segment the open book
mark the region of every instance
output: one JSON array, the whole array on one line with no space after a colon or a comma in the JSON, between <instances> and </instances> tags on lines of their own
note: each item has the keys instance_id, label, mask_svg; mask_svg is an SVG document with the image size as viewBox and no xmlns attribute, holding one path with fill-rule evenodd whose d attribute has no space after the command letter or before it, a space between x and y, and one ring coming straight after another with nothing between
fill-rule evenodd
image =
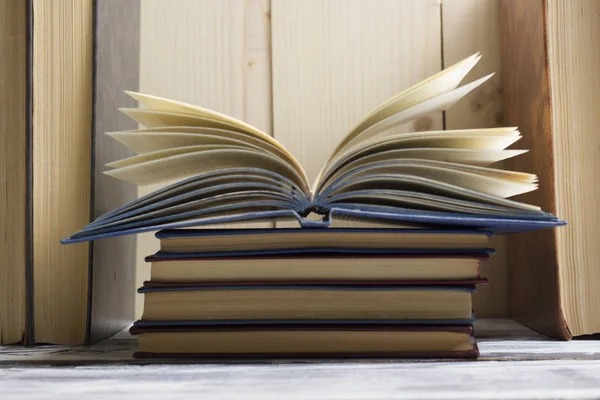
<instances>
[{"instance_id":1,"label":"open book","mask_svg":"<svg viewBox=\"0 0 600 400\"><path fill-rule=\"evenodd\" d=\"M109 163L109 176L138 185L165 183L163 188L101 216L63 243L75 242L144 231L242 221L297 219L303 227L327 226L332 218L367 220L391 224L483 228L497 232L516 232L560 225L564 222L534 206L507 199L537 189L537 177L532 174L489 168L493 164L527 151L505 149L521 138L518 128L501 128L398 133L399 126L425 115L445 110L491 77L490 75L459 87L461 82L481 57L475 54L391 98L366 115L338 144L314 181L310 182L296 158L271 136L241 121L207 109L163 98L127 92L145 107L121 110L146 128L108 134L135 152L137 156ZM305 218L312 213L323 218Z\"/></svg>"}]
</instances>

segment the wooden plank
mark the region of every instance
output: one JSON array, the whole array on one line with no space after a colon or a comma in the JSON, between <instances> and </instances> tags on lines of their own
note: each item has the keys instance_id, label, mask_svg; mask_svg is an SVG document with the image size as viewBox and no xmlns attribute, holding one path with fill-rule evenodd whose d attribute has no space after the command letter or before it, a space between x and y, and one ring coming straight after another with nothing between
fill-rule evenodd
<instances>
[{"instance_id":1,"label":"wooden plank","mask_svg":"<svg viewBox=\"0 0 600 400\"><path fill-rule=\"evenodd\" d=\"M502 39L501 44L504 113L507 123L519 127L523 135L521 145L531 150L525 155L505 162L510 169L538 174L540 186L538 190L519 196L517 200L539 206L545 211L556 215L557 205L557 195L555 183L555 152L553 148L553 129L549 71L548 42L547 0L526 1L514 0L501 0L499 9ZM530 327L553 337L568 338L572 336L561 305L560 293L563 282L559 282L559 270L562 266L558 261L558 234L559 228L513 235L508 238L508 244L511 250L508 256L511 295L510 300L511 316Z\"/></svg>"},{"instance_id":2,"label":"wooden plank","mask_svg":"<svg viewBox=\"0 0 600 400\"><path fill-rule=\"evenodd\" d=\"M123 92L123 88L137 91L139 82L139 28L140 0L128 0L117 2L101 1L97 3L96 25L97 45L96 49L95 104L94 148L95 149L93 219L130 201L137 197L137 187L107 176L103 172L107 170L106 163L132 156L134 153L104 133L136 128L137 124L122 113L118 113L117 107L134 107L138 104ZM93 343L103 339L126 327L134 316L135 298L132 292L134 288L136 256L136 236L130 235L93 242L92 293L92 304L90 338Z\"/></svg>"},{"instance_id":3,"label":"wooden plank","mask_svg":"<svg viewBox=\"0 0 600 400\"><path fill-rule=\"evenodd\" d=\"M141 9L140 92L167 97L213 109L243 120L271 134L271 100L270 17L268 0L204 0L172 0L167 2L159 0L144 0ZM138 237L137 258L138 284L149 277L149 268L143 261L144 256L156 252L158 244L152 234L143 234ZM140 188L139 195L148 193L154 188ZM140 315L142 300L136 306L136 315Z\"/></svg>"},{"instance_id":4,"label":"wooden plank","mask_svg":"<svg viewBox=\"0 0 600 400\"><path fill-rule=\"evenodd\" d=\"M21 360L31 356L32 349L0 347L1 376L0 397L26 399L51 398L71 399L90 398L105 398L156 399L168 397L182 397L202 393L202 399L225 398L248 399L378 399L401 398L456 399L589 398L600 398L600 341L579 341L563 342L526 340L512 341L483 341L480 346L485 361L385 360L365 360L317 362L279 362L212 364L179 365L155 363L148 365L126 365L110 362L106 365L81 365L77 367L47 368L48 360L42 366L31 363L8 364L1 361L21 354ZM114 352L122 351L127 345L126 339L115 339L111 346ZM86 356L86 352L72 348L61 357ZM105 344L104 348L96 346L96 357L108 349ZM58 345L53 352L61 358ZM536 361L516 361L520 359L531 359ZM91 348L87 355L94 354Z\"/></svg>"},{"instance_id":5,"label":"wooden plank","mask_svg":"<svg viewBox=\"0 0 600 400\"><path fill-rule=\"evenodd\" d=\"M600 359L600 341L589 340L585 341L558 342L550 340L539 334L510 319L484 319L477 320L474 331L481 351L481 360L549 359ZM43 364L62 365L84 365L118 363L127 364L173 363L177 364L194 363L198 360L161 360L133 359L133 354L138 348L137 338L124 330L109 339L90 346L66 346L58 345L27 348L8 346L0 347L0 365L14 364L27 365ZM374 360L369 361L386 362L413 362L416 360ZM255 363L269 364L274 361L256 359L251 361ZM334 360L311 360L312 363L325 364ZM216 362L243 362L240 360L210 360ZM289 362L307 362L307 360L283 360ZM336 360L337 363L357 361L353 360Z\"/></svg>"},{"instance_id":6,"label":"wooden plank","mask_svg":"<svg viewBox=\"0 0 600 400\"><path fill-rule=\"evenodd\" d=\"M478 51L482 53L482 59L467 77L465 81L471 81L492 72L496 72L495 76L445 113L446 129L462 129L504 126L502 104L502 92L500 50L500 41L497 0L445 0L442 5L443 45L443 62L446 67ZM480 287L474 296L474 311L478 317L507 317L509 312L508 274L506 256L508 250L505 237L495 237L491 242L491 247L495 248L498 253L482 266L482 275L489 279L489 284Z\"/></svg>"},{"instance_id":7,"label":"wooden plank","mask_svg":"<svg viewBox=\"0 0 600 400\"><path fill-rule=\"evenodd\" d=\"M293 153L306 170L310 180L314 179L336 145L353 125L366 113L393 95L440 70L440 2L436 0L416 0L412 1L382 0L371 2L360 0L310 0L300 1L272 0L273 110L274 137ZM431 128L441 128L441 112L405 127L406 131Z\"/></svg>"}]
</instances>

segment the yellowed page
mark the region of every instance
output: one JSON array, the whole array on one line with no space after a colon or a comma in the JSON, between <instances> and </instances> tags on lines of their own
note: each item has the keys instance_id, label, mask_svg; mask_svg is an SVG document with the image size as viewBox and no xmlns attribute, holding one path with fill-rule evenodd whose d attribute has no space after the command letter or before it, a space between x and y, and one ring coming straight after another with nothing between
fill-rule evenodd
<instances>
[{"instance_id":1,"label":"yellowed page","mask_svg":"<svg viewBox=\"0 0 600 400\"><path fill-rule=\"evenodd\" d=\"M351 201L355 203L364 204L380 205L384 203L388 206L392 206L422 210L429 210L447 212L460 212L472 214L501 215L509 215L514 216L516 209L507 207L499 209L497 205L489 205L484 203L470 202L449 197L435 196L427 193L423 193L402 191L378 191L377 194L349 193L344 196L344 201Z\"/></svg>"},{"instance_id":2,"label":"yellowed page","mask_svg":"<svg viewBox=\"0 0 600 400\"><path fill-rule=\"evenodd\" d=\"M183 154L208 151L213 150L220 150L243 149L250 151L254 151L261 152L261 150L245 146L225 144L219 144L217 145L203 145L179 147L156 151L135 156L119 160L106 164L106 166L113 168L121 168L135 165L150 161L154 161L163 159Z\"/></svg>"},{"instance_id":3,"label":"yellowed page","mask_svg":"<svg viewBox=\"0 0 600 400\"><path fill-rule=\"evenodd\" d=\"M240 120L224 114L208 109L178 101L160 97L129 91L125 92L145 106L150 109L171 111L177 113L187 114L223 122L229 125L235 126L245 132L251 133L254 135L268 138L272 138L264 132Z\"/></svg>"},{"instance_id":4,"label":"yellowed page","mask_svg":"<svg viewBox=\"0 0 600 400\"><path fill-rule=\"evenodd\" d=\"M447 197L464 199L470 201L506 207L510 207L517 210L532 211L540 211L540 207L472 190L462 187L416 175L396 174L390 177L382 177L376 178L388 187L385 190L417 191ZM356 191L368 189L370 181L374 179L372 176L365 176L359 181L352 185L352 187L347 186L339 189L333 194L348 193Z\"/></svg>"},{"instance_id":5,"label":"yellowed page","mask_svg":"<svg viewBox=\"0 0 600 400\"><path fill-rule=\"evenodd\" d=\"M503 160L512 157L525 153L528 150L498 150L476 149L432 148L412 148L408 149L391 150L367 156L351 162L338 169L324 181L320 189L325 185L346 173L357 168L379 163L392 162L402 160L411 159L438 161L477 166L487 166Z\"/></svg>"},{"instance_id":6,"label":"yellowed page","mask_svg":"<svg viewBox=\"0 0 600 400\"><path fill-rule=\"evenodd\" d=\"M348 162L363 156L371 155L376 153L394 149L423 148L473 149L503 150L520 139L520 134L516 128L499 128L495 129L438 131L407 133L402 133L391 136L373 138L366 143L356 144L339 153L331 160L326 168L322 171L321 184L338 168Z\"/></svg>"},{"instance_id":7,"label":"yellowed page","mask_svg":"<svg viewBox=\"0 0 600 400\"><path fill-rule=\"evenodd\" d=\"M470 56L448 68L432 76L412 87L402 92L387 100L365 116L349 133L347 137L340 144L340 146L350 140L361 132L392 115L396 114L421 102L439 95L456 88L468 73L477 63L481 57L478 53Z\"/></svg>"},{"instance_id":8,"label":"yellowed page","mask_svg":"<svg viewBox=\"0 0 600 400\"><path fill-rule=\"evenodd\" d=\"M143 185L164 183L222 169L238 167L261 168L277 173L289 179L308 195L309 190L306 184L298 173L280 159L267 154L243 149L229 149L227 150L210 150L193 152L145 162L108 171L104 174L138 185Z\"/></svg>"},{"instance_id":9,"label":"yellowed page","mask_svg":"<svg viewBox=\"0 0 600 400\"><path fill-rule=\"evenodd\" d=\"M363 186L373 188L373 181L380 181L385 186L402 186L393 182L394 177L409 176L420 177L495 196L505 198L528 192L537 189L537 184L532 182L495 176L472 172L474 167L462 169L452 169L440 162L438 167L432 161L430 165L415 162L403 164L397 163L369 169L352 175L352 179L362 178ZM355 185L343 185L337 192L356 190Z\"/></svg>"},{"instance_id":10,"label":"yellowed page","mask_svg":"<svg viewBox=\"0 0 600 400\"><path fill-rule=\"evenodd\" d=\"M273 138L258 131L249 131L242 127L217 119L165 110L121 108L121 111L142 125L150 128L184 126L192 126L221 129L248 134L260 139L277 147L286 155L286 159L291 161L298 175L300 175L304 181L302 186L308 186L308 181L303 168L287 150Z\"/></svg>"},{"instance_id":11,"label":"yellowed page","mask_svg":"<svg viewBox=\"0 0 600 400\"><path fill-rule=\"evenodd\" d=\"M132 131L114 132L107 133L107 134L135 152L139 154L179 147L210 144L232 144L241 145L263 149L274 154L282 154L280 150L266 142L237 132L223 130L211 128L189 127L172 127L162 128L154 129L144 129Z\"/></svg>"}]
</instances>

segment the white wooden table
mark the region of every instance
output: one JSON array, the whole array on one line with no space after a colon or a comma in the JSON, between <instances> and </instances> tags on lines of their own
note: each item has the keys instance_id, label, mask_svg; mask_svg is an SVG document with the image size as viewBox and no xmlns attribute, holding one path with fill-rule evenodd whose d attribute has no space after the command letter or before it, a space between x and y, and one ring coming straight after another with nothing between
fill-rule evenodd
<instances>
[{"instance_id":1,"label":"white wooden table","mask_svg":"<svg viewBox=\"0 0 600 400\"><path fill-rule=\"evenodd\" d=\"M481 356L478 361L395 360L310 362L293 360L265 363L257 362L185 364L135 361L130 357L138 344L124 332L102 343L88 347L47 346L34 349L0 347L0 399L93 399L114 398L141 399L176 398L187 396L204 399L378 399L414 398L459 399L600 398L600 341L577 340L569 342L550 341L511 321L505 320L487 320L480 323L477 330Z\"/></svg>"}]
</instances>

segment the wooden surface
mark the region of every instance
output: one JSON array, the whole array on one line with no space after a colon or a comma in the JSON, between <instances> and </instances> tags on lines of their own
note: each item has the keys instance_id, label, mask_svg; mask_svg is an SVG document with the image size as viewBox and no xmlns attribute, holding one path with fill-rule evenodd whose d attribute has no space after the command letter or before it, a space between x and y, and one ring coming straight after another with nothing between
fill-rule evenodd
<instances>
[{"instance_id":1,"label":"wooden surface","mask_svg":"<svg viewBox=\"0 0 600 400\"><path fill-rule=\"evenodd\" d=\"M447 127L466 128L500 125L501 119L497 0L454 0L442 2L435 0L384 0L369 2L363 0L303 1L272 0L270 14L267 1L228 1L222 2L179 0L168 2L151 0L142 2L141 35L140 90L153 94L170 97L229 113L274 134L300 161L312 179L342 136L367 112L391 96L466 56L480 50L485 56L469 80L495 70L499 74L481 89L456 105L446 115ZM507 274L503 239L495 239L493 245L500 251L482 270L493 282L475 296L475 310L482 316L504 317L508 314ZM437 113L402 127L407 131L442 128L442 113ZM157 243L150 234L139 235L138 259L157 250ZM147 278L148 266L138 261L138 283ZM279 222L278 226L298 225ZM137 309L139 314L142 303L139 299Z\"/></svg>"},{"instance_id":2,"label":"wooden surface","mask_svg":"<svg viewBox=\"0 0 600 400\"><path fill-rule=\"evenodd\" d=\"M581 341L561 342L551 340L509 319L482 319L477 321L474 329L482 356L477 361L519 360L590 359L600 359L600 341ZM161 360L133 359L132 355L137 349L137 339L125 330L106 340L91 346L69 346L51 345L28 348L13 346L0 347L0 365L63 365L120 364L180 364L197 363L199 360ZM203 363L254 363L263 364L287 362L295 362L302 363L311 362L323 364L329 361L293 360L265 361L257 360L231 360L227 361L212 359ZM431 362L437 360L425 359L419 360L381 359L370 362ZM358 360L331 360L328 362L346 363ZM445 360L449 362L459 362L454 360Z\"/></svg>"},{"instance_id":3,"label":"wooden surface","mask_svg":"<svg viewBox=\"0 0 600 400\"><path fill-rule=\"evenodd\" d=\"M434 363L416 364L412 363L295 365L231 366L201 365L171 366L115 366L50 369L46 368L13 368L0 370L0 396L9 399L91 399L123 398L144 400L171 398L193 398L199 396L205 399L277 400L281 399L324 400L443 399L597 399L600 395L600 360L559 360L559 361Z\"/></svg>"},{"instance_id":4,"label":"wooden surface","mask_svg":"<svg viewBox=\"0 0 600 400\"><path fill-rule=\"evenodd\" d=\"M600 341L580 341L560 342L548 340L509 320L479 320L476 328L481 354L479 361L404 360L355 360L315 362L308 360L283 360L272 362L251 361L222 363L212 362L179 364L164 362L135 361L139 365L132 365L130 355L137 345L126 332L93 347L71 347L51 346L35 350L18 347L0 347L0 398L71 399L121 398L146 399L203 395L202 399L379 399L402 398L457 399L593 398L600 396ZM60 368L47 368L51 365L64 365Z\"/></svg>"},{"instance_id":5,"label":"wooden surface","mask_svg":"<svg viewBox=\"0 0 600 400\"><path fill-rule=\"evenodd\" d=\"M555 168L553 146L549 79L546 49L545 0L501 0L500 5L502 72L505 122L510 126L518 126L523 135L519 145L530 150L527 155L506 161L507 168L538 174L540 186L538 190L518 197L520 201L540 206L545 211L556 215ZM508 258L511 299L510 316L553 337L567 337L571 335L565 322L560 306L556 240L558 229L554 229L509 236L508 241Z\"/></svg>"},{"instance_id":6,"label":"wooden surface","mask_svg":"<svg viewBox=\"0 0 600 400\"><path fill-rule=\"evenodd\" d=\"M12 368L0 370L0 397L8 399L121 399L138 399L142 400L172 398L231 399L251 400L307 399L314 400L454 399L597 399L600 395L600 360L558 360L556 361L435 363L400 363L368 364L360 363L312 365L244 365L234 366L200 365L170 366L161 365L143 366L113 366L52 369L44 368Z\"/></svg>"},{"instance_id":7,"label":"wooden surface","mask_svg":"<svg viewBox=\"0 0 600 400\"><path fill-rule=\"evenodd\" d=\"M95 182L93 209L93 219L128 202L137 199L137 188L102 174L106 163L131 156L134 153L104 133L137 128L136 123L116 110L120 107L136 107L137 103L123 92L124 89L137 91L139 80L139 28L140 6L139 0L122 0L118 2L102 1L97 2L97 15L96 30L98 39L96 53L95 101L94 108L95 115L94 138L95 153L93 178ZM126 327L134 314L134 305L136 250L136 237L132 235L93 242L91 325L90 338L94 343L105 338Z\"/></svg>"},{"instance_id":8,"label":"wooden surface","mask_svg":"<svg viewBox=\"0 0 600 400\"><path fill-rule=\"evenodd\" d=\"M268 0L170 0L144 0L141 5L140 92L167 97L209 108L243 120L266 132L271 134L271 94L270 17ZM151 233L138 236L137 260L138 286L149 277L149 265L142 259L158 250L158 242ZM142 296L137 296L136 316L140 317L143 306ZM153 187L140 188L139 195L149 193Z\"/></svg>"},{"instance_id":9,"label":"wooden surface","mask_svg":"<svg viewBox=\"0 0 600 400\"><path fill-rule=\"evenodd\" d=\"M90 218L91 141L93 12L92 1L64 0L51 1L34 0L32 4L35 22L33 32L33 201L34 329L37 342L81 344L84 340L87 322L88 268L88 243L62 246L58 243L87 224Z\"/></svg>"},{"instance_id":10,"label":"wooden surface","mask_svg":"<svg viewBox=\"0 0 600 400\"><path fill-rule=\"evenodd\" d=\"M27 11L26 2L16 1L0 1L0 59L2 63L0 70L0 252L0 328L0 345L20 342L25 328L26 299L25 282L26 256L28 242L26 230L27 196L27 117Z\"/></svg>"},{"instance_id":11,"label":"wooden surface","mask_svg":"<svg viewBox=\"0 0 600 400\"><path fill-rule=\"evenodd\" d=\"M556 231L556 241L561 295L560 304L571 333L576 335L600 332L600 269L598 265L600 258L600 188L598 184L600 173L600 136L597 131L600 124L600 78L598 74L600 67L600 2L596 0L573 0L565 1L549 0L547 8L548 48L553 148L555 167L556 211L559 216L569 222L567 226Z\"/></svg>"},{"instance_id":12,"label":"wooden surface","mask_svg":"<svg viewBox=\"0 0 600 400\"><path fill-rule=\"evenodd\" d=\"M498 0L443 0L442 10L443 33L442 37L443 53L443 65L447 67L477 52L481 52L483 57L465 79L467 83L490 73L496 73L486 84L476 89L464 99L445 112L445 129L471 129L504 126L502 99L502 90L500 50L500 31L498 13ZM479 288L473 298L475 315L489 317L505 317L509 315L509 293L506 236L497 236L491 240L490 246L498 252L482 265L481 274L489 279L489 283ZM493 167L502 168L504 164L500 163Z\"/></svg>"},{"instance_id":13,"label":"wooden surface","mask_svg":"<svg viewBox=\"0 0 600 400\"><path fill-rule=\"evenodd\" d=\"M304 166L310 181L313 180L337 144L360 119L365 114L393 95L426 78L440 70L440 6L437 0L402 1L390 0L367 2L361 0L299 1L272 0L273 91L273 115L274 135L298 160ZM408 131L441 128L441 113L404 128Z\"/></svg>"}]
</instances>

